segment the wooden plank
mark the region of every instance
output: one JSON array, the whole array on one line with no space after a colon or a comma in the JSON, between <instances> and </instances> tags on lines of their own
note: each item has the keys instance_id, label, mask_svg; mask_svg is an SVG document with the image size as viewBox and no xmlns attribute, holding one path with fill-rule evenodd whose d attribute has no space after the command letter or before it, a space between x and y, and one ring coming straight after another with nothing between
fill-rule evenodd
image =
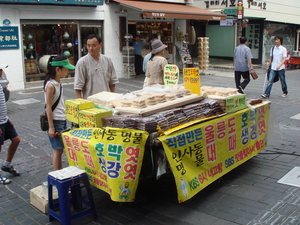
<instances>
[{"instance_id":1,"label":"wooden plank","mask_svg":"<svg viewBox=\"0 0 300 225\"><path fill-rule=\"evenodd\" d=\"M153 106L149 106L145 108L141 109L134 108L128 107L116 107L116 110L121 114L138 114L142 116L147 116L163 111L170 109L176 108L185 105L199 101L204 99L205 98L201 95L193 94L191 95L185 96L181 98L178 98L174 100L163 103L158 104Z\"/></svg>"}]
</instances>

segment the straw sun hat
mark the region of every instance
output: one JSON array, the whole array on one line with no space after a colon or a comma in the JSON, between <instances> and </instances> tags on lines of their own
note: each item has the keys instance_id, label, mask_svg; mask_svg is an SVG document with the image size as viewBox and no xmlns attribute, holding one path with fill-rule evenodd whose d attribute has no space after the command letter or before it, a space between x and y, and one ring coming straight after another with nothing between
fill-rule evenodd
<instances>
[{"instance_id":1,"label":"straw sun hat","mask_svg":"<svg viewBox=\"0 0 300 225\"><path fill-rule=\"evenodd\" d=\"M162 41L157 39L153 41L151 45L152 46L152 50L151 53L154 54L155 54L168 47L166 46L168 45L165 45L161 42Z\"/></svg>"}]
</instances>

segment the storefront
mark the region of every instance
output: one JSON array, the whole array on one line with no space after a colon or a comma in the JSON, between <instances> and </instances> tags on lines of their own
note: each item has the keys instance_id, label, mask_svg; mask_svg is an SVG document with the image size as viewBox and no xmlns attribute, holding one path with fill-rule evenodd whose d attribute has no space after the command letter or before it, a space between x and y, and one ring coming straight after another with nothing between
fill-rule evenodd
<instances>
[{"instance_id":1,"label":"storefront","mask_svg":"<svg viewBox=\"0 0 300 225\"><path fill-rule=\"evenodd\" d=\"M300 17L295 3L284 2L277 0L271 2L261 1L241 1L243 5L243 15L238 24L237 11L238 0L232 1L195 1L193 5L199 7L216 12L221 12L227 15L227 23L208 22L210 23L205 28L206 36L210 37L210 57L218 57L232 59L234 49L239 43L237 37L239 32L248 39L248 45L252 52L253 56L253 63L258 64L264 64L269 60L271 47L275 45L274 38L276 35L283 36L283 46L286 47L288 52L296 51L298 46L297 31ZM218 38L222 36L227 38Z\"/></svg>"},{"instance_id":2,"label":"storefront","mask_svg":"<svg viewBox=\"0 0 300 225\"><path fill-rule=\"evenodd\" d=\"M119 22L119 32L113 30L110 36L111 37L115 36L113 34L118 33L118 37L120 41L119 47L120 47L119 61L114 64L116 68L117 73L127 78L126 74L131 75L134 71L132 59L134 58L133 51L127 50L124 51L123 47L129 47L134 36L139 35L144 42L148 42L154 38L161 39L163 43L168 46L165 57L167 58L169 63L176 64L180 57L178 54L178 46L182 48L182 42L184 39L184 35L188 33L189 27L186 22L190 19L193 19L199 21L216 21L225 20L225 15L218 13L209 11L199 8L186 5L186 1L181 1L174 3L168 3L156 1L140 1L120 0L108 1L110 12L110 19ZM141 54L144 56L149 52L149 48L146 44ZM128 39L124 37L132 37ZM123 63L120 66L119 62ZM120 67L122 68L120 72Z\"/></svg>"},{"instance_id":3,"label":"storefront","mask_svg":"<svg viewBox=\"0 0 300 225\"><path fill-rule=\"evenodd\" d=\"M1 26L7 30L11 28L16 28L16 33L12 36L3 38L2 40L16 39L18 42L18 47L14 48L1 48L0 62L3 63L10 65L6 70L7 76L10 82L9 89L12 90L24 89L27 82L40 81L44 79L46 70L45 63L39 63L53 54L60 54L64 55L69 59L71 63L75 64L79 58L87 53L85 46L85 39L90 33L96 33L103 37L103 30L104 12L102 0L97 0L84 4L65 1L62 3L48 3L47 5L38 3L28 5L26 2L17 4L1 4L0 11L0 20L4 22ZM70 72L70 76L75 75Z\"/></svg>"}]
</instances>

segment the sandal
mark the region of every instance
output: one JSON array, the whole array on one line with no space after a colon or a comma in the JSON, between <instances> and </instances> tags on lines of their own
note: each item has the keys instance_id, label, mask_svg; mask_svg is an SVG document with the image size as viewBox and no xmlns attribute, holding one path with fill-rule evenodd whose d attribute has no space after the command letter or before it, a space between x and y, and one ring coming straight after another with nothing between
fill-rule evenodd
<instances>
[{"instance_id":1,"label":"sandal","mask_svg":"<svg viewBox=\"0 0 300 225\"><path fill-rule=\"evenodd\" d=\"M10 180L4 177L3 178L0 174L0 184L4 184L2 185L9 184L11 181Z\"/></svg>"},{"instance_id":2,"label":"sandal","mask_svg":"<svg viewBox=\"0 0 300 225\"><path fill-rule=\"evenodd\" d=\"M19 171L14 169L13 166L7 167L2 165L1 170L7 172L8 172L16 176L20 176L20 175Z\"/></svg>"}]
</instances>

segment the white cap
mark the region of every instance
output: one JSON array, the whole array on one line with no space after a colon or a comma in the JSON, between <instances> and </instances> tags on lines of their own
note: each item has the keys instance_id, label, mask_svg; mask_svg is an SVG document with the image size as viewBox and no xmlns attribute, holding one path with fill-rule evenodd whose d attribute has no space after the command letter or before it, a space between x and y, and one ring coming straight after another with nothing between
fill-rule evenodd
<instances>
[{"instance_id":1,"label":"white cap","mask_svg":"<svg viewBox=\"0 0 300 225\"><path fill-rule=\"evenodd\" d=\"M8 65L6 64L0 64L0 69L2 69L2 70L8 67Z\"/></svg>"}]
</instances>

